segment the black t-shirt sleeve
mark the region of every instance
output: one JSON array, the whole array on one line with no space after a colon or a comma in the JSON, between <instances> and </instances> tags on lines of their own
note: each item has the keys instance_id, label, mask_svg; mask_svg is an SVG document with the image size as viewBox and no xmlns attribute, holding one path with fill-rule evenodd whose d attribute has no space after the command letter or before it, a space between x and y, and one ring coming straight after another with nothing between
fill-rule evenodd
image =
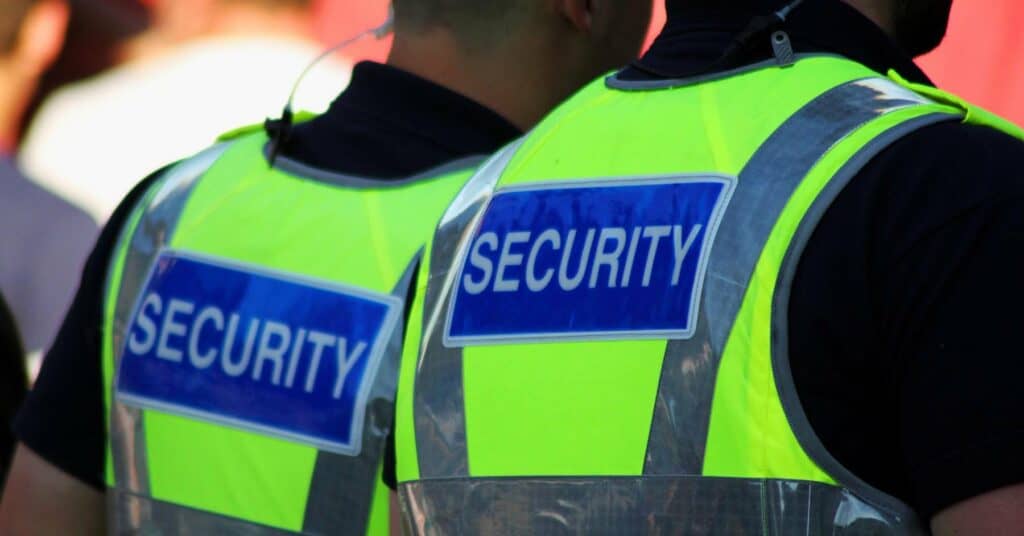
<instances>
[{"instance_id":1,"label":"black t-shirt sleeve","mask_svg":"<svg viewBox=\"0 0 1024 536\"><path fill-rule=\"evenodd\" d=\"M919 312L898 312L921 316L916 326L908 321L906 336L897 337L906 349L904 371L895 377L899 388L896 400L904 461L913 487L912 492L921 510L931 515L964 500L1006 486L1024 483L1024 396L1020 336L1024 321L1024 191L982 204L955 225L935 231L928 240L916 245L907 258L893 267L897 274L912 277L926 264L936 266L935 285L925 289L911 284L907 290L918 293Z\"/></svg>"},{"instance_id":2,"label":"black t-shirt sleeve","mask_svg":"<svg viewBox=\"0 0 1024 536\"><path fill-rule=\"evenodd\" d=\"M27 391L27 379L24 351L13 315L0 295L0 362L0 415L2 415L4 425L0 433L0 478L5 477L14 449L15 441L10 424L15 413L22 403Z\"/></svg>"},{"instance_id":3,"label":"black t-shirt sleeve","mask_svg":"<svg viewBox=\"0 0 1024 536\"><path fill-rule=\"evenodd\" d=\"M956 503L999 488L1024 482L1024 390L1019 387L1024 374L1024 362L1021 358L1020 332L1024 325L1024 157L1024 143L987 128L975 127L962 130L932 152L922 172L933 180L917 194L921 196L945 196L956 199L945 220L927 226L928 216L917 218L909 209L901 225L916 229L899 248L889 251L888 268L878 267L882 296L895 296L880 318L883 335L899 353L900 368L893 370L896 409L903 456L917 506L929 517ZM906 200L908 204L943 206L924 197L920 201Z\"/></svg>"},{"instance_id":4,"label":"black t-shirt sleeve","mask_svg":"<svg viewBox=\"0 0 1024 536\"><path fill-rule=\"evenodd\" d=\"M985 127L946 123L922 129L885 151L858 176L829 209L802 257L790 304L791 366L807 416L824 444L842 464L869 483L907 502L926 520L950 505L1024 480L1024 396L1020 336L1024 320L1024 146L1019 140Z\"/></svg>"},{"instance_id":5,"label":"black t-shirt sleeve","mask_svg":"<svg viewBox=\"0 0 1024 536\"><path fill-rule=\"evenodd\" d=\"M122 202L104 228L85 265L76 295L53 344L46 354L38 379L14 422L15 435L26 446L50 463L79 480L98 489L104 488L105 431L102 371L102 350L103 306L107 270L121 231L134 207L149 187L161 175L162 169L141 182Z\"/></svg>"}]
</instances>

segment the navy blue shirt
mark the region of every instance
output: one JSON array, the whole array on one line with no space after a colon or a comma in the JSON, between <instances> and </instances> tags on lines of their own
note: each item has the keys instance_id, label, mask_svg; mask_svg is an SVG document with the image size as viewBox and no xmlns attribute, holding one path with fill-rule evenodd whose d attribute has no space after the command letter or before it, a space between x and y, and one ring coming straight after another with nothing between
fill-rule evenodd
<instances>
[{"instance_id":1,"label":"navy blue shirt","mask_svg":"<svg viewBox=\"0 0 1024 536\"><path fill-rule=\"evenodd\" d=\"M1024 391L1019 384L1024 372L1019 333L1024 321L1024 197L1024 142L989 128L950 122L923 128L886 149L856 177L828 210L802 256L793 285L789 314L791 366L801 402L815 432L837 460L865 481L911 505L925 519L962 500L1024 481ZM687 0L669 0L670 22L647 55L623 75L634 80L691 76L735 68L772 57L767 33L723 62L723 56L756 10L690 7ZM825 52L847 56L883 74L892 68L914 82L928 83L927 77L877 26L840 0L806 1L785 24L797 52Z\"/></svg>"},{"instance_id":2,"label":"navy blue shirt","mask_svg":"<svg viewBox=\"0 0 1024 536\"><path fill-rule=\"evenodd\" d=\"M487 108L445 88L389 66L367 62L356 65L349 88L336 99L324 115L295 127L281 153L306 165L338 173L388 180L406 177L467 156L490 154L522 134L515 126ZM78 479L101 490L103 485L105 437L101 345L104 284L115 242L135 204L159 173L143 181L129 194L108 222L84 269L79 291L52 348L47 353L39 379L14 425L18 439L50 463Z\"/></svg>"}]
</instances>

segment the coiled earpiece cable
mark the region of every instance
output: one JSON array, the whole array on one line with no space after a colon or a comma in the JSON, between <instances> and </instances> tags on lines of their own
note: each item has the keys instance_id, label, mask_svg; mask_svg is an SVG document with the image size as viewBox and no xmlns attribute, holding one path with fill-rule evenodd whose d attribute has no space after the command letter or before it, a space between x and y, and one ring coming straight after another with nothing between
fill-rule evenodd
<instances>
[{"instance_id":1,"label":"coiled earpiece cable","mask_svg":"<svg viewBox=\"0 0 1024 536\"><path fill-rule=\"evenodd\" d=\"M384 23L377 27L370 29L330 47L314 59L301 73L293 86L280 117L276 119L267 119L264 124L264 129L271 141L269 152L269 163L272 168L277 157L291 135L294 124L294 118L293 105L296 94L305 77L321 62L332 55L348 47L365 39L372 37L378 40L383 39L392 33L394 25L394 9L389 6L388 16Z\"/></svg>"}]
</instances>

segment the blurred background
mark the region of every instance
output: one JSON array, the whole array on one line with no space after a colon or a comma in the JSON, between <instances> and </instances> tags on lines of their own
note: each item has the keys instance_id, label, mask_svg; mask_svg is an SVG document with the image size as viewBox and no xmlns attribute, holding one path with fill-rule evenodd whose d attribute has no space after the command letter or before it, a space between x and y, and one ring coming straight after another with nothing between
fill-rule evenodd
<instances>
[{"instance_id":1,"label":"blurred background","mask_svg":"<svg viewBox=\"0 0 1024 536\"><path fill-rule=\"evenodd\" d=\"M0 174L0 218L6 228L0 239L0 290L7 298L22 331L26 350L36 356L53 336L76 285L80 267L98 231L123 196L143 177L165 164L202 150L223 131L278 115L300 73L323 48L380 24L386 17L388 0L0 0ZM1024 125L1024 3L1019 0L957 0L946 44L920 62L938 85ZM347 83L352 64L362 59L385 60L390 41L366 39L316 65L296 96L296 108L321 112ZM665 14L659 9L651 37L661 28Z\"/></svg>"},{"instance_id":2,"label":"blurred background","mask_svg":"<svg viewBox=\"0 0 1024 536\"><path fill-rule=\"evenodd\" d=\"M955 0L951 27L943 46L918 62L939 86L1013 120L1018 124L1024 124L1024 3L1020 0ZM318 35L327 43L375 24L386 14L387 0L320 0L318 9L324 15L319 18ZM351 58L384 59L389 42L366 42L346 52ZM659 5L651 35L656 35L664 20L663 6Z\"/></svg>"},{"instance_id":3,"label":"blurred background","mask_svg":"<svg viewBox=\"0 0 1024 536\"><path fill-rule=\"evenodd\" d=\"M157 166L204 148L217 133L236 125L259 122L264 116L277 114L304 62L322 48L377 25L386 17L388 0L251 0L243 3L219 0L69 0L70 12L65 41L55 62L46 69L13 135L19 163L31 178L82 205L95 219L104 220L128 188ZM939 85L1023 124L1024 118L1024 82L1024 3L1017 0L955 1L953 22L945 45L919 62ZM348 67L361 59L384 60L391 40L366 39L318 66L303 84L298 100L299 107L322 110L345 82ZM161 129L160 137L132 150L134 166L99 157L101 148L128 137L137 139L143 124ZM651 33L656 34L665 17L660 8ZM153 116L155 105L163 109L170 123ZM146 107L146 117L127 109L128 104ZM131 114L139 125L117 118ZM148 89L149 99L131 97ZM188 144L177 136L187 136L197 141Z\"/></svg>"}]
</instances>

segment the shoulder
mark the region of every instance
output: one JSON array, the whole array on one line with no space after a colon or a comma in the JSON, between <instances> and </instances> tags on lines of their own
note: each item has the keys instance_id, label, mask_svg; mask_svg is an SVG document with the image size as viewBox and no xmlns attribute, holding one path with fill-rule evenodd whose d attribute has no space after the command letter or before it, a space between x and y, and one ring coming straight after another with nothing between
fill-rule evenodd
<instances>
[{"instance_id":1,"label":"shoulder","mask_svg":"<svg viewBox=\"0 0 1024 536\"><path fill-rule=\"evenodd\" d=\"M1018 440L993 441L1014 426L1005 409L1020 403L994 400L990 393L1003 393L1001 378L1020 377L1020 361L1007 356L1005 350L1014 346L1019 315L1005 314L1005 303L1015 303L1024 297L1024 283L1015 275L1024 269L1024 142L992 128L948 121L923 128L895 142L864 167L827 210L802 255L790 302L791 364L797 388L810 422L829 450L846 467L871 484L910 503L926 517L976 491L997 488L1017 475L977 466L987 459L1004 460L1007 452L1020 452ZM848 434L850 423L872 423L864 434ZM970 467L951 477L947 467ZM893 444L899 445L901 455L893 456Z\"/></svg>"},{"instance_id":2,"label":"shoulder","mask_svg":"<svg viewBox=\"0 0 1024 536\"><path fill-rule=\"evenodd\" d=\"M834 201L820 222L811 246L836 258L861 258L871 261L865 266L875 284L889 283L893 292L909 278L933 273L936 263L976 263L982 260L968 253L971 247L1000 239L986 230L996 227L1007 229L1022 224L1019 215L1024 215L1024 142L1008 134L989 127L950 121L924 127L895 142L869 162ZM1003 240L1013 237L1001 234Z\"/></svg>"},{"instance_id":3,"label":"shoulder","mask_svg":"<svg viewBox=\"0 0 1024 536\"><path fill-rule=\"evenodd\" d=\"M172 164L153 173L142 180L124 197L104 226L86 265L86 272L82 282L89 281L101 285L108 267L107 265L114 252L115 246L121 234L129 222L132 214L140 203L146 198L146 193L156 185L159 181L174 164Z\"/></svg>"},{"instance_id":4,"label":"shoulder","mask_svg":"<svg viewBox=\"0 0 1024 536\"><path fill-rule=\"evenodd\" d=\"M1010 211L1024 210L1024 141L990 127L956 122L945 122L923 128L892 144L865 167L843 195L847 197L858 197L877 219L873 223L876 229L889 229L898 231L892 238L904 237L907 242L889 241L893 248L910 248L914 242L944 226L966 225L968 221L999 219Z\"/></svg>"},{"instance_id":5,"label":"shoulder","mask_svg":"<svg viewBox=\"0 0 1024 536\"><path fill-rule=\"evenodd\" d=\"M1007 193L1024 191L1024 145L1023 141L999 130L986 126L949 121L929 126L908 135L885 150L869 167L881 170L915 171L914 175L922 175L946 180L932 185L943 185L947 181L960 190L974 190L980 193Z\"/></svg>"},{"instance_id":6,"label":"shoulder","mask_svg":"<svg viewBox=\"0 0 1024 536\"><path fill-rule=\"evenodd\" d=\"M908 146L923 145L933 146L937 145L957 149L948 156L971 153L982 153L996 155L1003 153L1007 156L1015 155L1019 158L1024 152L1024 141L1000 130L985 125L954 121L949 121L936 124L919 130L905 137L901 143Z\"/></svg>"}]
</instances>

